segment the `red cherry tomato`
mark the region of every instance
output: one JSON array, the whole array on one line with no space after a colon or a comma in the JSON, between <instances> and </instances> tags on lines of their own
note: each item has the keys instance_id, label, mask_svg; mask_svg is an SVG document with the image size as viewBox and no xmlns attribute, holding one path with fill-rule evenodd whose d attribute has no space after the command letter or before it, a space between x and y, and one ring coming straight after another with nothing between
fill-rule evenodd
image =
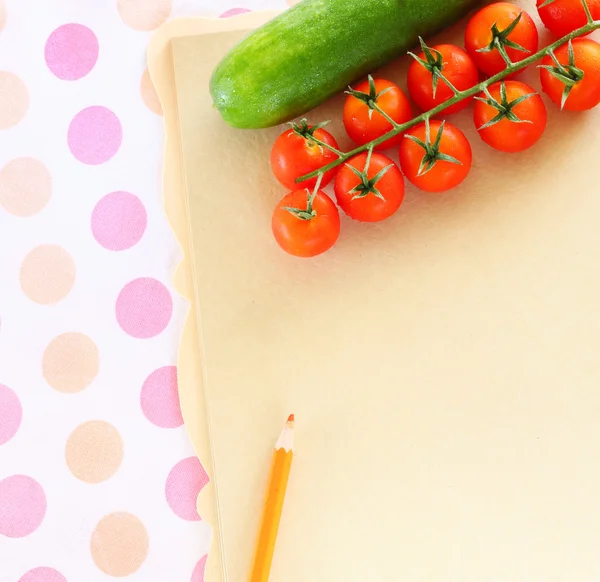
<instances>
[{"instance_id":1,"label":"red cherry tomato","mask_svg":"<svg viewBox=\"0 0 600 582\"><path fill-rule=\"evenodd\" d=\"M438 78L435 94L433 89L434 71L438 71L459 91L467 90L479 82L479 73L473 60L466 51L456 46L447 44L430 47L430 60L423 51L418 56L422 61L413 60L408 70L408 88L410 96L422 111L428 111L454 97L454 92L442 79ZM444 110L443 116L459 112L469 105L472 99L466 99ZM423 63L429 64L427 68Z\"/></svg>"},{"instance_id":2,"label":"red cherry tomato","mask_svg":"<svg viewBox=\"0 0 600 582\"><path fill-rule=\"evenodd\" d=\"M400 207L404 198L405 187L403 177L397 165L390 159L382 154L374 152L370 158L368 170L364 172L368 158L368 153L360 153L341 166L334 182L334 187L337 203L348 216L361 222L378 222L386 219L393 215ZM352 167L364 175L360 178L350 167Z\"/></svg>"},{"instance_id":3,"label":"red cherry tomato","mask_svg":"<svg viewBox=\"0 0 600 582\"><path fill-rule=\"evenodd\" d=\"M277 179L283 186L292 191L303 188L315 188L317 177L297 184L296 179L321 168L337 159L338 155L308 137L302 136L313 132L315 138L337 150L339 147L334 137L328 132L321 128L315 129L307 125L304 119L301 123L288 130L278 137L274 144L271 154L271 165L273 173ZM324 188L334 177L336 172L334 168L325 174L321 184Z\"/></svg>"},{"instance_id":4,"label":"red cherry tomato","mask_svg":"<svg viewBox=\"0 0 600 582\"><path fill-rule=\"evenodd\" d=\"M430 192L444 192L460 184L467 176L470 170L472 162L472 151L468 140L460 130L451 124L444 123L442 129L442 122L434 120L430 121L429 140L427 134L427 127L425 123L419 124L406 133L400 148L400 164L403 172L407 179L419 189ZM426 149L425 145L429 145L434 151ZM410 138L416 138L417 142Z\"/></svg>"},{"instance_id":5,"label":"red cherry tomato","mask_svg":"<svg viewBox=\"0 0 600 582\"><path fill-rule=\"evenodd\" d=\"M520 61L536 52L539 46L539 37L535 23L529 15L516 5L505 2L498 2L485 7L475 14L468 23L465 34L465 46L467 51L481 71L489 76L493 76L505 69L507 65L498 48L492 48L495 37L502 39L506 37L505 51L512 62ZM520 20L507 36L506 32L520 15ZM515 43L525 50L520 50L514 47ZM493 27L496 33L492 31Z\"/></svg>"},{"instance_id":6,"label":"red cherry tomato","mask_svg":"<svg viewBox=\"0 0 600 582\"><path fill-rule=\"evenodd\" d=\"M540 73L542 88L554 103L561 106L563 101L563 97L566 97L563 108L567 110L580 111L591 109L600 103L600 44L588 38L577 38L572 41L572 54L575 71L570 68L570 57L568 45L563 45L554 52L559 63L565 66L563 72L573 75L574 85L565 93L566 84L555 76L547 69L541 68ZM546 56L541 64L556 70L556 65L550 56ZM576 81L580 75L584 77Z\"/></svg>"},{"instance_id":7,"label":"red cherry tomato","mask_svg":"<svg viewBox=\"0 0 600 582\"><path fill-rule=\"evenodd\" d=\"M410 103L401 89L393 83L384 79L370 79L354 87L352 94L346 99L343 115L344 124L349 137L359 145L363 145L382 136L394 128L392 124L379 112L369 107L368 102L370 98L392 119L397 123L402 124L413 118ZM383 150L397 147L401 140L401 136L396 136L379 145L374 149ZM363 97L356 97L359 93Z\"/></svg>"},{"instance_id":8,"label":"red cherry tomato","mask_svg":"<svg viewBox=\"0 0 600 582\"><path fill-rule=\"evenodd\" d=\"M587 23L587 17L581 0L555 0L551 3L541 8L546 0L537 0L538 13L545 26L557 37L562 37L575 30L583 26ZM588 5L593 18L596 20L600 19L600 0L587 0Z\"/></svg>"},{"instance_id":9,"label":"red cherry tomato","mask_svg":"<svg viewBox=\"0 0 600 582\"><path fill-rule=\"evenodd\" d=\"M541 137L545 129L547 121L547 113L546 108L540 96L529 86L519 81L510 80L505 82L505 98L502 97L502 83L496 83L489 88L490 95L499 104L509 104L509 110L520 122L511 121L509 118L505 117L496 123L482 129L482 127L494 120L500 112L498 108L478 100L474 109L474 121L481 137L485 143L498 150L511 153L523 151L534 145ZM483 93L480 98L487 98Z\"/></svg>"},{"instance_id":10,"label":"red cherry tomato","mask_svg":"<svg viewBox=\"0 0 600 582\"><path fill-rule=\"evenodd\" d=\"M335 204L327 194L322 191L317 192L312 204L312 209L308 209L308 198L310 194L308 189L302 189L290 193L282 199L275 209L272 218L272 231L277 242L284 251L294 256L306 258L319 255L330 249L338 239L340 231L340 221L339 212Z\"/></svg>"}]
</instances>

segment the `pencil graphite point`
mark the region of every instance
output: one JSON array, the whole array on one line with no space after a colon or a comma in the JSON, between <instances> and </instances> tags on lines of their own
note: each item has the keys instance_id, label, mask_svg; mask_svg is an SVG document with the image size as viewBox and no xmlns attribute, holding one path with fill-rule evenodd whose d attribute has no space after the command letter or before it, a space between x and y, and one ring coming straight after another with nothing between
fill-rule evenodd
<instances>
[{"instance_id":1,"label":"pencil graphite point","mask_svg":"<svg viewBox=\"0 0 600 582\"><path fill-rule=\"evenodd\" d=\"M287 422L290 423L291 423L295 422L295 418L294 414L291 414L288 418Z\"/></svg>"}]
</instances>

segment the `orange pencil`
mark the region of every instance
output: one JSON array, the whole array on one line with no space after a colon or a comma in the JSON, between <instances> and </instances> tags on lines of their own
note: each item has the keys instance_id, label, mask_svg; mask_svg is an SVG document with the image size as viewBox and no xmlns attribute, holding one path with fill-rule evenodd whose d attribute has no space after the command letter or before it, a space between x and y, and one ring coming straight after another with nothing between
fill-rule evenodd
<instances>
[{"instance_id":1,"label":"orange pencil","mask_svg":"<svg viewBox=\"0 0 600 582\"><path fill-rule=\"evenodd\" d=\"M276 443L271 472L256 551L250 582L268 582L280 523L293 456L294 434L294 414L288 417L287 422Z\"/></svg>"}]
</instances>

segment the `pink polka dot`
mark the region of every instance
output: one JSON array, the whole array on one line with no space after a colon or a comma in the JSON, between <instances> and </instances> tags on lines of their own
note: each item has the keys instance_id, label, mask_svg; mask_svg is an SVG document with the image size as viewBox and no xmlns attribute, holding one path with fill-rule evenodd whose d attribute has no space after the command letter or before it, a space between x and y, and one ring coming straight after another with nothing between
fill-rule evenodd
<instances>
[{"instance_id":1,"label":"pink polka dot","mask_svg":"<svg viewBox=\"0 0 600 582\"><path fill-rule=\"evenodd\" d=\"M91 220L91 226L93 234L98 243L109 250L118 251L127 249L135 245L142 237L145 231L147 222L147 215L143 203L135 196L127 192L114 192L107 195L100 200L94 209Z\"/></svg>"},{"instance_id":2,"label":"pink polka dot","mask_svg":"<svg viewBox=\"0 0 600 582\"><path fill-rule=\"evenodd\" d=\"M118 323L125 332L134 337L143 339L153 337L162 332L168 324L172 315L173 305L171 296L167 288L160 282L152 278L139 278L128 283L119 294L116 304L116 315Z\"/></svg>"},{"instance_id":3,"label":"pink polka dot","mask_svg":"<svg viewBox=\"0 0 600 582\"><path fill-rule=\"evenodd\" d=\"M190 582L204 582L204 577L207 558L206 556L199 561L194 569L191 577Z\"/></svg>"},{"instance_id":4,"label":"pink polka dot","mask_svg":"<svg viewBox=\"0 0 600 582\"><path fill-rule=\"evenodd\" d=\"M52 73L61 80L77 80L88 75L97 62L99 50L98 40L93 32L88 28L80 24L66 24L53 31L47 41L45 49L45 57L47 65Z\"/></svg>"},{"instance_id":5,"label":"pink polka dot","mask_svg":"<svg viewBox=\"0 0 600 582\"><path fill-rule=\"evenodd\" d=\"M0 534L12 538L21 538L30 534L40 526L45 515L46 509L46 497L40 484L32 478L22 475L15 475L0 481Z\"/></svg>"},{"instance_id":6,"label":"pink polka dot","mask_svg":"<svg viewBox=\"0 0 600 582\"><path fill-rule=\"evenodd\" d=\"M178 391L177 376L177 368L174 366L165 366L154 371L146 380L143 385L141 393L141 406L144 413L148 420L158 427L165 428L175 428L183 425L183 419L181 411Z\"/></svg>"},{"instance_id":7,"label":"pink polka dot","mask_svg":"<svg viewBox=\"0 0 600 582\"><path fill-rule=\"evenodd\" d=\"M122 141L122 126L116 115L110 110L101 106L92 106L81 111L76 115L69 126L68 135L68 143L73 156L84 164L97 165L107 162L117 153Z\"/></svg>"},{"instance_id":8,"label":"pink polka dot","mask_svg":"<svg viewBox=\"0 0 600 582\"><path fill-rule=\"evenodd\" d=\"M59 572L53 568L45 567L38 567L29 571L20 578L18 582L67 582L66 578Z\"/></svg>"},{"instance_id":9,"label":"pink polka dot","mask_svg":"<svg viewBox=\"0 0 600 582\"><path fill-rule=\"evenodd\" d=\"M232 8L221 14L219 18L226 18L235 16L241 14L251 12L251 10L244 8Z\"/></svg>"},{"instance_id":10,"label":"pink polka dot","mask_svg":"<svg viewBox=\"0 0 600 582\"><path fill-rule=\"evenodd\" d=\"M201 521L197 511L197 499L200 492L209 481L208 476L198 459L195 457L189 457L179 462L171 471L166 481L165 494L168 505L176 515L185 520L192 521Z\"/></svg>"},{"instance_id":11,"label":"pink polka dot","mask_svg":"<svg viewBox=\"0 0 600 582\"><path fill-rule=\"evenodd\" d=\"M20 425L22 417L22 408L19 400L16 394L9 388L0 384L0 445L9 441L16 433Z\"/></svg>"}]
</instances>

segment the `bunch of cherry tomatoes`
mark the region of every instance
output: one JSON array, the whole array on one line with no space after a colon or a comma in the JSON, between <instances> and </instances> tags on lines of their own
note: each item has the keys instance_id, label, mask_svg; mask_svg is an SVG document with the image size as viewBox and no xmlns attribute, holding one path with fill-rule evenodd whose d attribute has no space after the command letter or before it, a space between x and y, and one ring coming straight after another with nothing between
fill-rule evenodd
<instances>
[{"instance_id":1,"label":"bunch of cherry tomatoes","mask_svg":"<svg viewBox=\"0 0 600 582\"><path fill-rule=\"evenodd\" d=\"M291 192L277 205L272 218L272 229L276 240L283 250L297 257L314 257L334 246L340 234L339 208L353 219L364 222L377 222L389 218L401 207L405 192L405 179L421 190L428 192L444 192L459 185L468 175L472 161L471 145L461 130L448 122L431 119L377 145L317 177L300 183L296 180L333 162L343 155L335 139L322 125L309 126L304 120L281 135L275 142L271 156L272 170L277 180ZM539 48L538 31L530 15L508 1L487 5L473 16L465 31L465 49L448 44L429 47L422 41L420 54L413 54L407 81L409 96L421 111L427 112L480 82L480 75L493 76L508 66L536 53ZM533 88L510 77L492 85L475 98L474 121L481 139L492 148L505 152L519 152L534 146L546 128L547 112L543 101ZM600 104L600 44L588 38L576 38L543 59L540 67L541 85L548 97L561 108L582 111ZM349 90L343 113L344 126L350 138L360 146L376 141L394 128L393 123L402 124L412 120L411 103L402 90L390 80L370 78ZM587 17L581 0L537 0L539 15L545 26L559 38L585 25ZM459 101L443 111L444 115L455 114L470 105L472 98ZM587 4L594 20L600 19L600 0L588 0ZM399 166L382 151L399 149ZM332 182L337 205L322 189Z\"/></svg>"}]
</instances>

